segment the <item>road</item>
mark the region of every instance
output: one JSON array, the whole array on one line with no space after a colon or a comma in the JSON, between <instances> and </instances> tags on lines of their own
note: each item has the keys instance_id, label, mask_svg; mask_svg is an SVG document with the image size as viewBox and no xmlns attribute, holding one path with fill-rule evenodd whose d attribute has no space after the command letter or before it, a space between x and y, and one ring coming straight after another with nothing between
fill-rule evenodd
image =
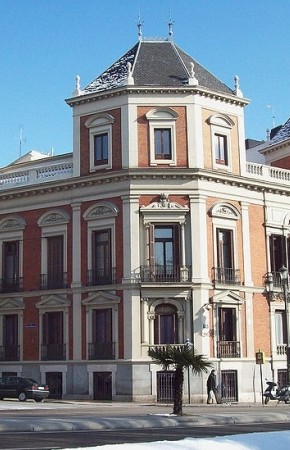
<instances>
[{"instance_id":1,"label":"road","mask_svg":"<svg viewBox=\"0 0 290 450\"><path fill-rule=\"evenodd\" d=\"M201 438L255 432L290 430L290 406L284 404L278 405L274 403L267 406L255 405L189 405L184 407L184 417L178 417L172 416L172 405L148 404L132 404L85 402L46 402L40 405L33 402L22 403L12 400L0 402L0 449L27 450L36 449L40 450L74 448L133 442L152 442L160 440L179 440L189 437Z\"/></svg>"}]
</instances>

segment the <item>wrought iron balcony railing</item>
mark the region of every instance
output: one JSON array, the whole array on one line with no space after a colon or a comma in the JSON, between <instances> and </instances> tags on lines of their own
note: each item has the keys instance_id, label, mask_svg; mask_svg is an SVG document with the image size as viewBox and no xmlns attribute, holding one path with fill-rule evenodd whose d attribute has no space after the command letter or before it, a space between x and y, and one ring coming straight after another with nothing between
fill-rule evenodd
<instances>
[{"instance_id":1,"label":"wrought iron balcony railing","mask_svg":"<svg viewBox=\"0 0 290 450\"><path fill-rule=\"evenodd\" d=\"M107 285L111 285L116 283L116 268L103 268L105 269L97 270L88 270L87 273L87 286Z\"/></svg>"},{"instance_id":2,"label":"wrought iron balcony railing","mask_svg":"<svg viewBox=\"0 0 290 450\"><path fill-rule=\"evenodd\" d=\"M20 346L18 345L3 345L5 346L0 346L0 361L19 361L20 359Z\"/></svg>"},{"instance_id":3,"label":"wrought iron balcony railing","mask_svg":"<svg viewBox=\"0 0 290 450\"><path fill-rule=\"evenodd\" d=\"M140 276L141 282L163 283L164 282L190 282L192 277L191 270L191 266L185 266L181 267L176 265L153 265L145 266L145 265L140 267Z\"/></svg>"},{"instance_id":4,"label":"wrought iron balcony railing","mask_svg":"<svg viewBox=\"0 0 290 450\"><path fill-rule=\"evenodd\" d=\"M90 360L111 359L115 359L115 344L112 342L105 342L103 343L89 343L88 346L88 359Z\"/></svg>"},{"instance_id":5,"label":"wrought iron balcony railing","mask_svg":"<svg viewBox=\"0 0 290 450\"><path fill-rule=\"evenodd\" d=\"M61 289L66 288L68 287L67 278L67 273L61 273L57 275L55 273L53 276L46 274L42 274L41 277L41 284L40 289L44 290L46 289L50 290L51 289Z\"/></svg>"},{"instance_id":6,"label":"wrought iron balcony railing","mask_svg":"<svg viewBox=\"0 0 290 450\"><path fill-rule=\"evenodd\" d=\"M0 280L0 292L4 293L13 292L19 292L23 290L23 278L18 277L15 277L11 278L4 278Z\"/></svg>"},{"instance_id":7,"label":"wrought iron balcony railing","mask_svg":"<svg viewBox=\"0 0 290 450\"><path fill-rule=\"evenodd\" d=\"M240 342L238 341L219 341L217 344L217 357L220 358L239 358L241 357L240 348Z\"/></svg>"},{"instance_id":8,"label":"wrought iron balcony railing","mask_svg":"<svg viewBox=\"0 0 290 450\"><path fill-rule=\"evenodd\" d=\"M41 347L41 360L44 361L62 361L66 359L66 345L64 344L43 344Z\"/></svg>"},{"instance_id":9,"label":"wrought iron balcony railing","mask_svg":"<svg viewBox=\"0 0 290 450\"><path fill-rule=\"evenodd\" d=\"M218 267L214 267L212 270L212 276L214 284L235 285L239 285L241 284L240 275L240 270L238 269L228 268Z\"/></svg>"}]
</instances>

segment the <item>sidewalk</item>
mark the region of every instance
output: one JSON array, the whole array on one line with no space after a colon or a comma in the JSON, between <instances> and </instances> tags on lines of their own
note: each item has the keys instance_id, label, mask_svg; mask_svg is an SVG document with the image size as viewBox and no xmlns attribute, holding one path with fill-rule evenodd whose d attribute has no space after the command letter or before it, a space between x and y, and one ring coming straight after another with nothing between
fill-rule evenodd
<instances>
[{"instance_id":1,"label":"sidewalk","mask_svg":"<svg viewBox=\"0 0 290 450\"><path fill-rule=\"evenodd\" d=\"M290 422L290 406L284 404L276 406L276 402L272 406L252 405L206 405L202 404L184 405L183 411L184 415L180 417L172 415L172 405L119 403L106 403L66 401L57 401L53 402L46 402L40 405L33 402L27 402L23 403L13 402L9 410L5 408L5 402L0 402L1 412L0 432L67 431L101 430L168 427L187 427L242 423ZM53 408L57 414L48 415Z\"/></svg>"}]
</instances>

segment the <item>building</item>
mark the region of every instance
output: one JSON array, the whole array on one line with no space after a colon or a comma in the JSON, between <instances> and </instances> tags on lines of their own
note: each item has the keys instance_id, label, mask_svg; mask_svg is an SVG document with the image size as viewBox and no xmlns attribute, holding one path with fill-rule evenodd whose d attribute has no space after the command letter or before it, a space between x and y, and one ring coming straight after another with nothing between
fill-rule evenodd
<instances>
[{"instance_id":1,"label":"building","mask_svg":"<svg viewBox=\"0 0 290 450\"><path fill-rule=\"evenodd\" d=\"M256 351L265 352L263 376L281 380L286 378L286 315L278 275L279 268L287 262L288 237L290 225L289 170L246 161L244 111L248 103L241 92L237 76L232 90L177 46L172 39L148 40L141 39L123 56L85 88L81 89L79 76L72 97L66 100L73 113L73 153L59 156L42 155L41 159L31 152L0 171L0 237L1 241L0 330L0 372L35 377L48 383L54 397L128 401L166 401L171 398L172 372L165 373L151 361L147 354L149 346L172 344L184 345L188 338L199 352L209 357L217 371L222 397L231 401L261 401L260 366L256 364ZM203 402L206 398L206 378L190 376L184 390L193 402ZM269 271L274 277L274 292L265 292L265 281L269 280Z\"/></svg>"}]
</instances>

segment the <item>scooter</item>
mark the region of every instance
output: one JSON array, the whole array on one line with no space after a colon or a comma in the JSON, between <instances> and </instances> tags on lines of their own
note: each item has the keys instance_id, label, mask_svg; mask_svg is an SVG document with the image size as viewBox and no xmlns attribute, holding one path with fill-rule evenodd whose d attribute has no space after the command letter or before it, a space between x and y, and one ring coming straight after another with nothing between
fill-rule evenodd
<instances>
[{"instance_id":1,"label":"scooter","mask_svg":"<svg viewBox=\"0 0 290 450\"><path fill-rule=\"evenodd\" d=\"M286 386L281 388L274 382L268 381L266 383L268 386L265 391L264 394L265 399L264 400L265 405L269 404L269 400L276 400L278 405L279 401L283 401L287 404L290 403L290 386Z\"/></svg>"}]
</instances>

